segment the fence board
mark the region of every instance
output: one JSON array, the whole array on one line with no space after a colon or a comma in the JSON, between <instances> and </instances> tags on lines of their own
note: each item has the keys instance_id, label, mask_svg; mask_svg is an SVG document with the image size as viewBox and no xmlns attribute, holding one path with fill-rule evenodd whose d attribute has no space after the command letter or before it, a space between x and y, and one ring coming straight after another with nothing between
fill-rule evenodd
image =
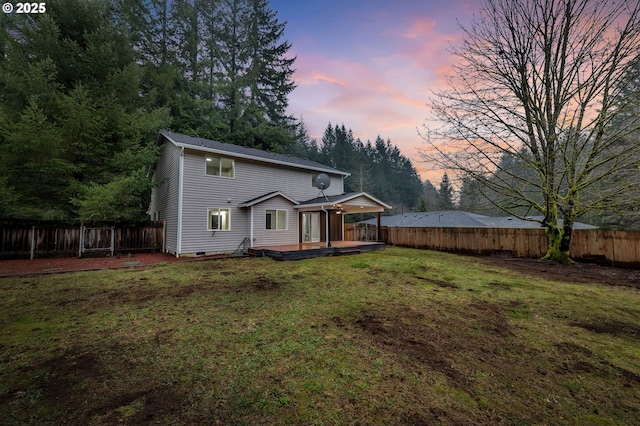
<instances>
[{"instance_id":1,"label":"fence board","mask_svg":"<svg viewBox=\"0 0 640 426\"><path fill-rule=\"evenodd\" d=\"M533 258L542 258L547 252L547 239L544 229L493 228L389 227L380 228L380 239L388 244L435 250L484 254L499 252L510 252L514 257ZM575 260L600 260L616 265L640 266L640 231L577 230L574 229L570 249L571 257ZM353 229L355 238L359 237L358 229L359 223ZM375 235L375 229L370 231Z\"/></svg>"},{"instance_id":2,"label":"fence board","mask_svg":"<svg viewBox=\"0 0 640 426\"><path fill-rule=\"evenodd\" d=\"M71 227L62 228L48 227L21 227L1 226L0 231L0 258L49 257L78 255L82 237L83 241L83 252L99 251L111 253L112 237L112 228L91 228ZM164 230L162 222L156 222L137 227L115 227L113 237L113 253L121 253L147 251L162 251L164 240Z\"/></svg>"}]
</instances>

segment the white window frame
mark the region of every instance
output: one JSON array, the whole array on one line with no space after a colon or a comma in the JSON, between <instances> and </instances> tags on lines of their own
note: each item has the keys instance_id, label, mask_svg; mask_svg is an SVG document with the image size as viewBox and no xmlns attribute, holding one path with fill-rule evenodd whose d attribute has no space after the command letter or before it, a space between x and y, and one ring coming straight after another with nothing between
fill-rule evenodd
<instances>
[{"instance_id":1,"label":"white window frame","mask_svg":"<svg viewBox=\"0 0 640 426\"><path fill-rule=\"evenodd\" d=\"M205 174L208 176L223 177L221 178L234 179L235 177L235 160L231 158L219 156L209 155L205 155ZM223 161L231 161L231 176L227 176L222 174ZM209 168L208 163L213 161L216 158L219 162L217 174L209 173Z\"/></svg>"},{"instance_id":2,"label":"white window frame","mask_svg":"<svg viewBox=\"0 0 640 426\"><path fill-rule=\"evenodd\" d=\"M231 209L227 208L207 208L207 231L231 231ZM212 225L212 219L211 221L213 215L221 216L221 212L226 212L227 218L227 227L223 228L219 227L224 224L224 221L218 220L218 228L214 228L210 225Z\"/></svg>"},{"instance_id":3,"label":"white window frame","mask_svg":"<svg viewBox=\"0 0 640 426\"><path fill-rule=\"evenodd\" d=\"M265 231L284 231L288 230L288 210L284 209L265 209ZM275 215L275 228L268 228L267 226L266 219L268 214ZM281 223L280 218L280 213L284 213L284 217L283 222L285 223ZM280 227L280 225L284 225L284 227ZM273 218L272 221L273 223Z\"/></svg>"}]
</instances>

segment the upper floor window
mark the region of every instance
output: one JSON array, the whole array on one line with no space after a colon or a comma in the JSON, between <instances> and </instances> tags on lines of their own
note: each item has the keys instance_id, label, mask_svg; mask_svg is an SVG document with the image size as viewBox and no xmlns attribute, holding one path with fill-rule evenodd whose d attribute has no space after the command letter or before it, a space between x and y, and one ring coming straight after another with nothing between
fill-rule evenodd
<instances>
[{"instance_id":1,"label":"upper floor window","mask_svg":"<svg viewBox=\"0 0 640 426\"><path fill-rule=\"evenodd\" d=\"M232 178L234 177L234 160L228 158L212 156L206 156L206 174L208 175L225 177Z\"/></svg>"},{"instance_id":2,"label":"upper floor window","mask_svg":"<svg viewBox=\"0 0 640 426\"><path fill-rule=\"evenodd\" d=\"M266 230L287 230L287 210L266 210Z\"/></svg>"},{"instance_id":3,"label":"upper floor window","mask_svg":"<svg viewBox=\"0 0 640 426\"><path fill-rule=\"evenodd\" d=\"M319 173L311 173L311 186L314 187L315 187L315 180L318 174Z\"/></svg>"}]
</instances>

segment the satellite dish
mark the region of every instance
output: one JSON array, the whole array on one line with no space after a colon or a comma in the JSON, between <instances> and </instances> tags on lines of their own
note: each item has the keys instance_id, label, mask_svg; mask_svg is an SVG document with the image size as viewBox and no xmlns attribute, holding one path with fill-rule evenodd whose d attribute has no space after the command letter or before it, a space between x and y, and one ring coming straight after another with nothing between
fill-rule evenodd
<instances>
[{"instance_id":1,"label":"satellite dish","mask_svg":"<svg viewBox=\"0 0 640 426\"><path fill-rule=\"evenodd\" d=\"M322 191L325 189L329 188L330 184L331 183L330 178L327 174L323 173L319 173L315 178L314 185L316 187Z\"/></svg>"}]
</instances>

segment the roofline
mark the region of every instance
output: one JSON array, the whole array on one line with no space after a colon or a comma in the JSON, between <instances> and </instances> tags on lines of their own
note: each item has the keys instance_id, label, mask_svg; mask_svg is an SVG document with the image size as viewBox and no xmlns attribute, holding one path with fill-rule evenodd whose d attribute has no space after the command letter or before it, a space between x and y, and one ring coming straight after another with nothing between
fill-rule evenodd
<instances>
[{"instance_id":1,"label":"roofline","mask_svg":"<svg viewBox=\"0 0 640 426\"><path fill-rule=\"evenodd\" d=\"M240 203L237 207L243 208L253 206L277 196L280 196L291 202L292 204L297 205L300 203L280 191L277 191L272 193L266 194L262 196L248 202Z\"/></svg>"},{"instance_id":2,"label":"roofline","mask_svg":"<svg viewBox=\"0 0 640 426\"><path fill-rule=\"evenodd\" d=\"M334 200L327 200L320 202L309 204L299 204L293 208L308 208L321 207L323 206L340 204L361 196L364 196L379 204L386 209L391 209L393 207L364 192L360 192L353 194L343 194L346 196L343 198L338 198Z\"/></svg>"},{"instance_id":3,"label":"roofline","mask_svg":"<svg viewBox=\"0 0 640 426\"><path fill-rule=\"evenodd\" d=\"M159 130L158 143L160 140L160 135L164 136L164 137L176 146L179 147L200 151L226 155L234 157L275 164L307 170L317 171L336 175L341 175L345 177L351 176L351 173L340 171L335 169L307 166L302 165L285 161L264 158L251 155L237 153L224 150L209 148L201 146L196 146L189 144L180 143L171 138L170 134L167 134L167 131Z\"/></svg>"},{"instance_id":4,"label":"roofline","mask_svg":"<svg viewBox=\"0 0 640 426\"><path fill-rule=\"evenodd\" d=\"M367 193L363 192L359 192L359 193L352 194L351 196L344 199L339 202L345 202L358 197L360 196L364 196L369 198L375 202L381 205L387 209L392 209L392 206L389 205L385 203L373 196Z\"/></svg>"}]
</instances>

